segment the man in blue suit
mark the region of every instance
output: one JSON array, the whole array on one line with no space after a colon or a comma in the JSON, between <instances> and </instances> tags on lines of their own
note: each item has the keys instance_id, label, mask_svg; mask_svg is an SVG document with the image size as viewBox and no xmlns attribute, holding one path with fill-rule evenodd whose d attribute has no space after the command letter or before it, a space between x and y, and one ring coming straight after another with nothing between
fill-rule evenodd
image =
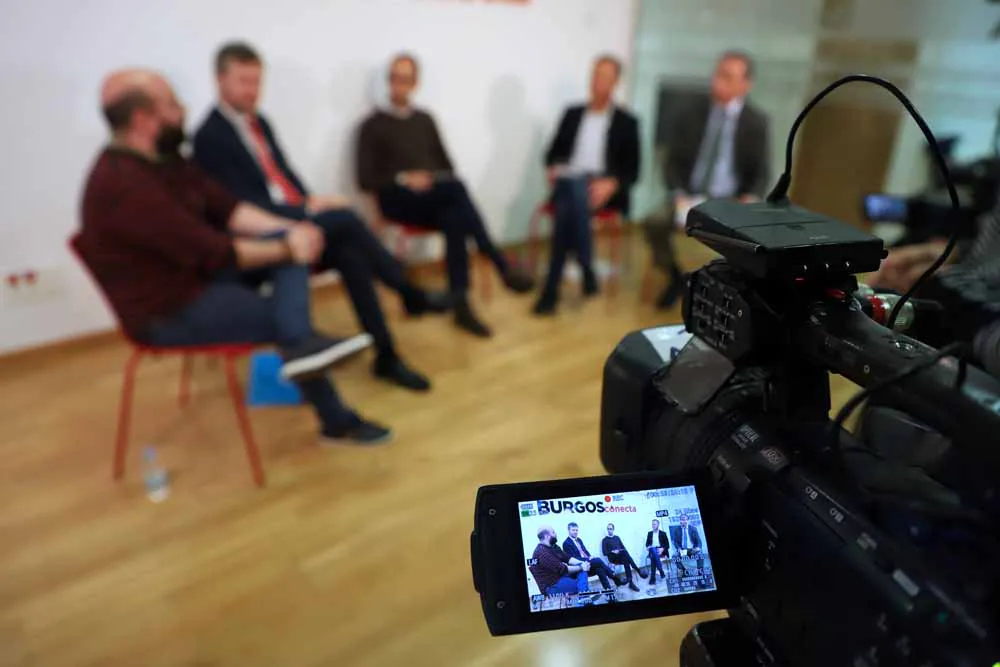
<instances>
[{"instance_id":1,"label":"man in blue suit","mask_svg":"<svg viewBox=\"0 0 1000 667\"><path fill-rule=\"evenodd\" d=\"M613 590L614 573L601 558L592 557L579 537L579 528L577 523L571 522L567 527L569 535L563 544L563 550L570 556L582 562L590 562L590 568L589 574L598 576L604 590Z\"/></svg>"},{"instance_id":2,"label":"man in blue suit","mask_svg":"<svg viewBox=\"0 0 1000 667\"><path fill-rule=\"evenodd\" d=\"M319 262L319 269L335 269L340 273L362 327L372 335L377 354L373 367L376 377L416 391L426 391L431 387L428 379L406 366L398 356L373 284L376 278L400 294L407 312L412 315L446 311L449 306L447 295L423 291L406 279L402 265L383 247L360 218L349 208L345 198L311 194L288 162L269 123L257 110L262 78L262 60L253 48L244 43L228 43L217 52L215 65L220 100L194 135L193 160L241 200L250 202L293 221L309 219L322 228L326 238L325 250ZM249 274L247 281L259 281L258 277Z\"/></svg>"}]
</instances>

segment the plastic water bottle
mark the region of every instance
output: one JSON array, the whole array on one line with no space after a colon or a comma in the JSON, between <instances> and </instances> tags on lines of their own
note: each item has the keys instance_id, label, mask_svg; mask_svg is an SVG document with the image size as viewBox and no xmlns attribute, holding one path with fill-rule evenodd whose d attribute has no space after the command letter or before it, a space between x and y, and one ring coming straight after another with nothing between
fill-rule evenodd
<instances>
[{"instance_id":1,"label":"plastic water bottle","mask_svg":"<svg viewBox=\"0 0 1000 667\"><path fill-rule=\"evenodd\" d=\"M151 501L158 503L164 501L169 497L170 493L168 477L166 469L161 466L157 459L156 450L151 446L147 446L144 450L143 455L144 465L143 474L147 495Z\"/></svg>"}]
</instances>

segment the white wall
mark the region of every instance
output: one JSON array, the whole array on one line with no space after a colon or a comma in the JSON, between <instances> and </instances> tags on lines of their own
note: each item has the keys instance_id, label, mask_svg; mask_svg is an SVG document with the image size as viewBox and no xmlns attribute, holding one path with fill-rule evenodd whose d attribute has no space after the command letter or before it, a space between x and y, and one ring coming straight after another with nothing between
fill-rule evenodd
<instances>
[{"instance_id":1,"label":"white wall","mask_svg":"<svg viewBox=\"0 0 1000 667\"><path fill-rule=\"evenodd\" d=\"M542 196L541 152L563 105L585 96L591 58L605 50L629 59L635 0L536 0L519 6L481 0L286 0L279 2L167 0L93 0L89 2L37 0L4 4L0 48L0 142L6 153L0 185L4 214L0 226L0 275L37 269L45 288L37 298L26 298L0 287L0 353L110 326L110 317L66 250L65 241L77 224L78 193L90 162L106 137L98 113L97 90L103 73L123 65L161 68L173 81L189 109L189 125L198 122L212 100L211 56L221 41L246 38L261 49L269 65L264 107L278 128L290 157L314 190L344 192L352 189L351 141L354 127L370 106L380 72L391 53L409 49L423 61L424 85L419 100L436 113L454 160L479 201L492 229L506 242L523 236L531 208Z\"/></svg>"}]
</instances>

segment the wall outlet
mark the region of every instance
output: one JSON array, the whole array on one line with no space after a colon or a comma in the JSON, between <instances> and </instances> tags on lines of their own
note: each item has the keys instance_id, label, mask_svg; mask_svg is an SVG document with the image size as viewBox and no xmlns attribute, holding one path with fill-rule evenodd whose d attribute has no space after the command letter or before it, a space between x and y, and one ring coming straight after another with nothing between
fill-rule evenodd
<instances>
[{"instance_id":1,"label":"wall outlet","mask_svg":"<svg viewBox=\"0 0 1000 667\"><path fill-rule=\"evenodd\" d=\"M27 305L54 301L62 297L67 291L67 278L63 268L56 266L39 268L16 268L2 271L2 284L0 284L0 301L9 306Z\"/></svg>"}]
</instances>

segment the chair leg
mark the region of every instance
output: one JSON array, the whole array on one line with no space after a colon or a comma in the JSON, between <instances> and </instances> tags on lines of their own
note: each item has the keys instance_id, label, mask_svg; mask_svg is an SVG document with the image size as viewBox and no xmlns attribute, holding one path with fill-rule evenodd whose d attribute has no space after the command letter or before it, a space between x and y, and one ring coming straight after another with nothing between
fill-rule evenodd
<instances>
[{"instance_id":1,"label":"chair leg","mask_svg":"<svg viewBox=\"0 0 1000 667\"><path fill-rule=\"evenodd\" d=\"M187 353L183 355L178 399L180 407L187 407L190 397L190 380L192 372L193 359L193 355Z\"/></svg>"},{"instance_id":2,"label":"chair leg","mask_svg":"<svg viewBox=\"0 0 1000 667\"><path fill-rule=\"evenodd\" d=\"M622 269L620 274L623 280L627 272L631 283L631 279L634 274L632 259L634 249L632 247L634 241L632 233L626 233L634 230L634 226L630 224L627 229L625 219L619 214L615 217L615 222L622 242L621 259Z\"/></svg>"},{"instance_id":3,"label":"chair leg","mask_svg":"<svg viewBox=\"0 0 1000 667\"><path fill-rule=\"evenodd\" d=\"M609 256L610 272L608 283L608 296L612 297L616 295L619 281L623 270L621 259L621 226L612 222L608 228L610 240Z\"/></svg>"},{"instance_id":4,"label":"chair leg","mask_svg":"<svg viewBox=\"0 0 1000 667\"><path fill-rule=\"evenodd\" d=\"M229 391L232 400L250 464L254 481L260 487L264 486L265 478L259 451L254 438L244 398L242 387L237 377L234 355L225 355L225 369Z\"/></svg>"},{"instance_id":5,"label":"chair leg","mask_svg":"<svg viewBox=\"0 0 1000 667\"><path fill-rule=\"evenodd\" d=\"M113 464L113 478L117 480L122 478L124 474L126 453L128 445L129 431L136 371L144 353L138 349L134 349L125 366L121 398L119 408L119 415Z\"/></svg>"}]
</instances>

